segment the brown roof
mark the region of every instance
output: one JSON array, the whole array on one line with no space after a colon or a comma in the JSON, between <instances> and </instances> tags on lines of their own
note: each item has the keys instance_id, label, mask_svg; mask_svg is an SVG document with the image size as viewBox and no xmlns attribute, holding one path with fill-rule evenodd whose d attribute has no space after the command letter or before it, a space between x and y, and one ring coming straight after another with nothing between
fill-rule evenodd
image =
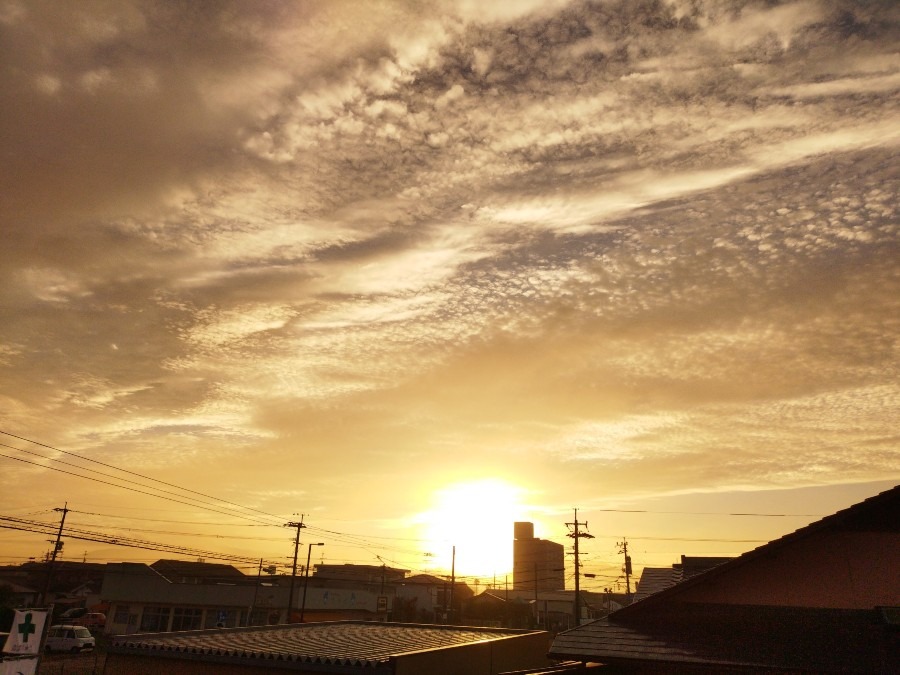
<instances>
[{"instance_id":1,"label":"brown roof","mask_svg":"<svg viewBox=\"0 0 900 675\"><path fill-rule=\"evenodd\" d=\"M682 570L678 567L674 566L666 568L644 567L641 574L637 589L634 595L633 601L636 602L640 601L651 595L671 587L682 581Z\"/></svg>"},{"instance_id":2,"label":"brown roof","mask_svg":"<svg viewBox=\"0 0 900 675\"><path fill-rule=\"evenodd\" d=\"M889 490L885 491L759 547L672 586L618 611L617 616L627 615L632 612L643 612L649 605L664 602L697 585L707 583L712 579L727 573L735 568L744 566L818 533L831 529L836 530L863 530L900 533L900 484Z\"/></svg>"},{"instance_id":3,"label":"brown roof","mask_svg":"<svg viewBox=\"0 0 900 675\"><path fill-rule=\"evenodd\" d=\"M793 672L900 672L900 636L882 608L846 608L791 606L775 606L687 601L691 599L691 589L703 590L705 584L720 584L732 570L754 565L758 561L787 554L793 545L834 532L874 532L887 535L884 542L895 541L900 529L900 485L836 513L622 609L603 619L557 635L550 652L552 658L592 661L636 667L675 668L681 666L756 671L764 669L787 670ZM898 549L887 547L883 554L888 562ZM883 589L887 599L897 587ZM817 584L816 578L809 578L807 584Z\"/></svg>"},{"instance_id":4,"label":"brown roof","mask_svg":"<svg viewBox=\"0 0 900 675\"><path fill-rule=\"evenodd\" d=\"M658 607L653 616L631 621L614 620L615 615L560 634L554 639L550 654L552 658L594 661L614 665L628 665L649 668L663 665L758 671L771 669L798 672L889 673L900 662L896 631L888 626L877 610L857 610L685 603L671 609Z\"/></svg>"},{"instance_id":5,"label":"brown roof","mask_svg":"<svg viewBox=\"0 0 900 675\"><path fill-rule=\"evenodd\" d=\"M151 568L170 581L178 583L187 580L196 580L210 583L223 582L236 582L247 581L252 579L231 565L225 564L166 559L162 559L150 564Z\"/></svg>"}]
</instances>

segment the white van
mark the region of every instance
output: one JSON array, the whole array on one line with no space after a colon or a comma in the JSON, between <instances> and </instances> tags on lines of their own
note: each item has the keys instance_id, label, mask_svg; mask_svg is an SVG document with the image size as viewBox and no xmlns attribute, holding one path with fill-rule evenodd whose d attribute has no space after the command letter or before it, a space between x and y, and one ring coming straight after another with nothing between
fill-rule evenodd
<instances>
[{"instance_id":1,"label":"white van","mask_svg":"<svg viewBox=\"0 0 900 675\"><path fill-rule=\"evenodd\" d=\"M45 643L45 649L48 653L52 651L67 652L79 652L87 650L93 650L95 646L95 639L86 627L73 625L54 625L49 628Z\"/></svg>"}]
</instances>

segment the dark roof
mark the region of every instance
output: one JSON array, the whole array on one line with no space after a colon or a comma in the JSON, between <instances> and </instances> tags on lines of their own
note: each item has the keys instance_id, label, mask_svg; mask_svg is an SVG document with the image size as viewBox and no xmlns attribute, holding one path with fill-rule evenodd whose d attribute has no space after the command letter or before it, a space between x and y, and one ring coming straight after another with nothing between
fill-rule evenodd
<instances>
[{"instance_id":1,"label":"dark roof","mask_svg":"<svg viewBox=\"0 0 900 675\"><path fill-rule=\"evenodd\" d=\"M495 603L506 604L508 601L503 597L493 592L486 590L471 598L470 602L475 603Z\"/></svg>"},{"instance_id":2,"label":"dark roof","mask_svg":"<svg viewBox=\"0 0 900 675\"><path fill-rule=\"evenodd\" d=\"M573 658L628 667L676 668L680 664L688 667L742 670L777 669L820 672L900 672L900 635L882 608L834 608L697 602L689 589L703 590L705 584L727 582L729 572L762 560L785 555L796 544L836 532L862 532L886 534L885 541L895 541L900 528L900 486L896 487L834 514L617 611L605 619L561 633L554 641L550 653L553 658ZM892 560L898 549L885 547L882 562ZM817 584L816 578L808 578L808 584ZM894 589L886 588L885 597Z\"/></svg>"},{"instance_id":3,"label":"dark roof","mask_svg":"<svg viewBox=\"0 0 900 675\"><path fill-rule=\"evenodd\" d=\"M634 603L642 600L651 595L671 587L689 578L734 559L733 557L709 557L687 556L681 555L681 564L674 564L669 568L644 567L639 581L638 588L634 595Z\"/></svg>"},{"instance_id":4,"label":"dark roof","mask_svg":"<svg viewBox=\"0 0 900 675\"><path fill-rule=\"evenodd\" d=\"M123 635L113 638L109 649L111 653L151 655L185 659L197 658L233 663L282 661L302 664L308 669L312 666L345 666L379 668L388 665L391 658L420 651L459 646L532 634L537 631L355 621L333 622L148 634Z\"/></svg>"},{"instance_id":5,"label":"dark roof","mask_svg":"<svg viewBox=\"0 0 900 675\"><path fill-rule=\"evenodd\" d=\"M696 585L705 583L736 568L749 564L758 559L775 553L802 540L828 530L849 531L900 532L900 485L890 489L840 511L716 566L702 573L686 579L675 585L655 593L616 612L617 616L644 611L649 604L664 603L671 598Z\"/></svg>"},{"instance_id":6,"label":"dark roof","mask_svg":"<svg viewBox=\"0 0 900 675\"><path fill-rule=\"evenodd\" d=\"M550 654L552 658L596 661L616 666L660 664L742 670L780 669L795 672L836 672L881 673L895 672L900 659L897 630L889 625L878 610L855 610L690 603L675 603L671 610L658 608L649 616L642 616L641 620L623 621L612 616L559 634L554 640Z\"/></svg>"},{"instance_id":7,"label":"dark roof","mask_svg":"<svg viewBox=\"0 0 900 675\"><path fill-rule=\"evenodd\" d=\"M641 574L637 589L634 595L634 603L642 600L650 595L654 594L671 587L683 580L681 567L673 567L666 568L644 567Z\"/></svg>"},{"instance_id":8,"label":"dark roof","mask_svg":"<svg viewBox=\"0 0 900 675\"><path fill-rule=\"evenodd\" d=\"M729 562L735 557L688 556L682 555L680 566L684 579L690 578L717 566Z\"/></svg>"},{"instance_id":9,"label":"dark roof","mask_svg":"<svg viewBox=\"0 0 900 675\"><path fill-rule=\"evenodd\" d=\"M170 581L177 583L187 580L197 580L210 583L226 581L235 583L251 579L234 567L226 564L162 559L152 563L150 567Z\"/></svg>"},{"instance_id":10,"label":"dark roof","mask_svg":"<svg viewBox=\"0 0 900 675\"><path fill-rule=\"evenodd\" d=\"M448 579L424 573L407 577L404 579L404 583L426 584L431 585L440 585L449 583Z\"/></svg>"},{"instance_id":11,"label":"dark roof","mask_svg":"<svg viewBox=\"0 0 900 675\"><path fill-rule=\"evenodd\" d=\"M4 586L9 587L12 593L19 594L34 594L38 592L35 589L19 584L18 580L14 580L3 577L0 580L0 586Z\"/></svg>"}]
</instances>

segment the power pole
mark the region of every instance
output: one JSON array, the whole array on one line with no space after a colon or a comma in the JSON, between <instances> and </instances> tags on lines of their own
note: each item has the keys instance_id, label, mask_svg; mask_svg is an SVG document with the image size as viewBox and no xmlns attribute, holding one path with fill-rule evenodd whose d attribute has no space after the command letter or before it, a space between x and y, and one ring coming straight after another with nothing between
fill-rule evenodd
<instances>
[{"instance_id":1,"label":"power pole","mask_svg":"<svg viewBox=\"0 0 900 675\"><path fill-rule=\"evenodd\" d=\"M452 548L451 579L449 598L449 609L448 618L451 625L453 624L453 605L455 581L455 564L456 548L454 544Z\"/></svg>"},{"instance_id":2,"label":"power pole","mask_svg":"<svg viewBox=\"0 0 900 675\"><path fill-rule=\"evenodd\" d=\"M583 524L586 529L588 525L587 521L580 523L577 518L577 508L574 509L574 522L565 524L574 529L566 535L574 539L575 590L574 606L575 620L575 625L577 628L580 624L581 612L580 589L580 573L579 550L579 539L584 538L594 538L589 532L579 530L579 526Z\"/></svg>"},{"instance_id":3,"label":"power pole","mask_svg":"<svg viewBox=\"0 0 900 675\"><path fill-rule=\"evenodd\" d=\"M69 511L67 508L67 502L65 502L63 509L55 508L54 511L62 513L60 525L56 537L51 556L49 560L45 585L41 598L41 604L46 604L50 588L53 570L57 555L62 548L63 543L61 537L63 530L66 516Z\"/></svg>"},{"instance_id":4,"label":"power pole","mask_svg":"<svg viewBox=\"0 0 900 675\"><path fill-rule=\"evenodd\" d=\"M293 609L293 604L297 565L300 533L302 528L306 527L303 523L304 514L301 514L300 522L290 521L283 526L296 528L295 546L289 595L287 611L286 623L290 623Z\"/></svg>"},{"instance_id":5,"label":"power pole","mask_svg":"<svg viewBox=\"0 0 900 675\"><path fill-rule=\"evenodd\" d=\"M626 599L629 605L631 601L630 577L632 573L632 564L630 555L628 555L627 540L623 537L623 541L616 544L620 547L619 553L624 554L625 560L623 569L625 574L626 582Z\"/></svg>"}]
</instances>

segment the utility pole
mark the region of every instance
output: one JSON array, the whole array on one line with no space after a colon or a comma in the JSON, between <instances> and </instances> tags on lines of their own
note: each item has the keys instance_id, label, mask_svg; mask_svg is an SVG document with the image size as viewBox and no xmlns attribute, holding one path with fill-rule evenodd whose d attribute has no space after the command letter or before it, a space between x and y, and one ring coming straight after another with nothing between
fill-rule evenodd
<instances>
[{"instance_id":1,"label":"utility pole","mask_svg":"<svg viewBox=\"0 0 900 675\"><path fill-rule=\"evenodd\" d=\"M296 528L295 546L294 551L292 572L287 611L286 623L291 623L296 575L300 533L300 530L307 526L303 525L303 513L299 522L291 521L283 526Z\"/></svg>"},{"instance_id":2,"label":"utility pole","mask_svg":"<svg viewBox=\"0 0 900 675\"><path fill-rule=\"evenodd\" d=\"M449 606L448 619L450 624L453 625L453 605L455 581L455 566L456 548L454 544L452 548L451 579L451 582L449 596Z\"/></svg>"},{"instance_id":3,"label":"utility pole","mask_svg":"<svg viewBox=\"0 0 900 675\"><path fill-rule=\"evenodd\" d=\"M309 575L309 571L311 555L311 550L313 546L325 546L324 542L317 543L310 543L308 546L308 553L307 562L305 570L304 581L303 594L300 615L300 623L304 623L304 618L307 592Z\"/></svg>"},{"instance_id":4,"label":"utility pole","mask_svg":"<svg viewBox=\"0 0 900 675\"><path fill-rule=\"evenodd\" d=\"M623 568L626 580L626 599L629 605L632 597L630 586L630 577L632 573L632 564L630 555L628 555L627 540L623 537L623 541L616 544L620 547L619 553L624 554L625 558L625 563Z\"/></svg>"},{"instance_id":5,"label":"utility pole","mask_svg":"<svg viewBox=\"0 0 900 675\"><path fill-rule=\"evenodd\" d=\"M61 541L61 537L63 530L66 516L69 511L67 508L67 502L65 502L63 509L55 508L54 511L62 513L61 520L50 559L48 565L46 580L41 599L41 604L45 604L49 595L50 588L53 570L58 552L62 549L63 542Z\"/></svg>"},{"instance_id":6,"label":"utility pole","mask_svg":"<svg viewBox=\"0 0 900 675\"><path fill-rule=\"evenodd\" d=\"M574 606L575 618L575 627L580 626L581 613L580 590L580 573L579 550L579 539L584 538L594 538L589 532L579 530L579 526L583 524L586 529L588 525L588 522L580 523L577 517L577 508L574 509L574 522L565 524L574 529L566 535L574 539L575 590Z\"/></svg>"},{"instance_id":7,"label":"utility pole","mask_svg":"<svg viewBox=\"0 0 900 675\"><path fill-rule=\"evenodd\" d=\"M252 616L256 605L260 583L263 563L263 559L260 558L253 599L249 610L247 616L246 626L251 626Z\"/></svg>"}]
</instances>

